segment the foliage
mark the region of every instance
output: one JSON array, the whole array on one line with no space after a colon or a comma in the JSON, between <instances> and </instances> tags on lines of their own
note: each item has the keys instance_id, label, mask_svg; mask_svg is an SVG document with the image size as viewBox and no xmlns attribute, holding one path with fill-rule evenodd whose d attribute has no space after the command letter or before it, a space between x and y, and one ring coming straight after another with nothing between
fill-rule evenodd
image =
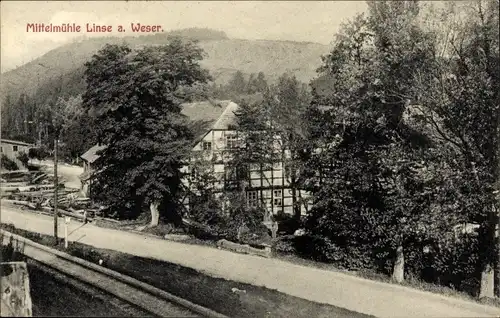
<instances>
[{"instance_id":1,"label":"foliage","mask_svg":"<svg viewBox=\"0 0 500 318\"><path fill-rule=\"evenodd\" d=\"M284 236L280 236L274 241L272 246L273 250L275 253L284 255L291 254L296 254L295 245L294 247L295 236L291 235L286 235Z\"/></svg>"},{"instance_id":2,"label":"foliage","mask_svg":"<svg viewBox=\"0 0 500 318\"><path fill-rule=\"evenodd\" d=\"M4 169L11 171L15 171L19 169L16 163L5 155L6 154L2 154L1 157L0 164L1 162L1 168Z\"/></svg>"},{"instance_id":3,"label":"foliage","mask_svg":"<svg viewBox=\"0 0 500 318\"><path fill-rule=\"evenodd\" d=\"M227 200L228 204L227 209L227 215L229 220L227 229L228 233L227 234L230 239L234 241L240 241L240 242L252 240L265 234L262 232L267 232L267 228L263 230L264 209L259 206L249 206L245 193L239 192L227 194Z\"/></svg>"},{"instance_id":4,"label":"foliage","mask_svg":"<svg viewBox=\"0 0 500 318\"><path fill-rule=\"evenodd\" d=\"M200 67L199 62L203 57L203 51L194 44L174 38L166 45L157 47L146 47L134 52L127 46L107 45L86 64L87 91L83 96L83 106L93 114L99 122L96 130L98 142L107 145L96 162L97 172L95 186L97 198L119 212L124 204L137 207L138 211L143 204L163 204L162 210L174 213L174 206L182 190L181 178L183 174L180 170L182 162L192 145L192 133L189 128L187 120L181 113L182 94L178 93L182 88L205 83L210 78L206 70Z\"/></svg>"},{"instance_id":5,"label":"foliage","mask_svg":"<svg viewBox=\"0 0 500 318\"><path fill-rule=\"evenodd\" d=\"M325 57L323 67L319 69L321 79L313 84L314 108L308 112L311 119L310 135L314 138L316 151L309 153L306 166L310 169L306 185L313 191L315 203L306 223L311 240L313 257L336 262L348 267L377 267L394 257L397 246L409 248L413 242L434 239L451 233L451 227L459 221L458 215L449 207L456 192L447 188L446 178L448 166L440 163L447 153L447 148L440 148L426 132L417 130L411 125L407 113L408 107L420 99L413 89L418 82L419 74L432 70L434 51L430 35L420 28L418 22L419 6L413 2L369 2L369 16L360 15L343 28L331 53Z\"/></svg>"},{"instance_id":6,"label":"foliage","mask_svg":"<svg viewBox=\"0 0 500 318\"><path fill-rule=\"evenodd\" d=\"M191 173L187 178L188 182L191 186L192 191L189 198L189 208L188 215L190 219L210 228L211 236L219 238L248 243L262 242L262 240L268 240L268 230L262 223L264 216L264 210L258 206L250 206L247 201L244 190L238 189L231 189L224 191L217 186L221 181L214 176L211 162L206 160L203 156L198 157L194 156L191 163ZM207 236L206 231L199 231L198 235Z\"/></svg>"},{"instance_id":7,"label":"foliage","mask_svg":"<svg viewBox=\"0 0 500 318\"><path fill-rule=\"evenodd\" d=\"M213 98L220 99L225 99L238 100L247 96L259 96L265 93L270 88L264 73L260 72L256 75L253 73L249 75L247 80L245 76L241 71L236 71L226 85L213 83L209 88L210 94Z\"/></svg>"},{"instance_id":8,"label":"foliage","mask_svg":"<svg viewBox=\"0 0 500 318\"><path fill-rule=\"evenodd\" d=\"M82 105L82 95L70 96L67 98L60 97L57 101L55 108L58 114L53 116L54 125L59 125L60 133L59 154L61 158L68 158L69 160L73 160L81 155L94 145L96 142L96 129L93 127L96 126L95 119L86 112Z\"/></svg>"},{"instance_id":9,"label":"foliage","mask_svg":"<svg viewBox=\"0 0 500 318\"><path fill-rule=\"evenodd\" d=\"M29 159L28 154L24 152L19 152L16 158L21 162L23 166L27 168L28 166Z\"/></svg>"},{"instance_id":10,"label":"foliage","mask_svg":"<svg viewBox=\"0 0 500 318\"><path fill-rule=\"evenodd\" d=\"M41 160L45 160L48 156L49 158L50 153L44 146L40 147L30 148L28 151L28 157L34 159Z\"/></svg>"},{"instance_id":11,"label":"foliage","mask_svg":"<svg viewBox=\"0 0 500 318\"><path fill-rule=\"evenodd\" d=\"M460 8L453 7L443 15L452 21L456 14L465 17L446 27L453 36L443 49L442 56L435 61L432 71L422 77L421 81L416 88L422 100L436 116L426 116L427 123L437 128L440 137L456 148L454 161L459 162L455 166L458 173L468 178L468 186L460 188L460 192L470 200L463 210L469 221L480 225L480 265L483 269L482 296L493 297L493 269L498 261L498 253L494 251L499 242L495 237L495 227L498 222L498 199L494 192L500 184L500 137L497 130L500 125L499 93L500 87L500 67L498 31L499 17L498 1L479 1L465 4ZM491 289L485 290L488 280Z\"/></svg>"},{"instance_id":12,"label":"foliage","mask_svg":"<svg viewBox=\"0 0 500 318\"><path fill-rule=\"evenodd\" d=\"M264 210L259 207L254 207L248 206L245 196L240 193L229 193L226 195L214 195L208 197L206 193L202 195L192 195L190 203L189 218L209 228L205 229L200 229L194 234L198 237L213 238L224 238L232 241L250 244L260 244L270 240L267 227L262 224L264 216Z\"/></svg>"},{"instance_id":13,"label":"foliage","mask_svg":"<svg viewBox=\"0 0 500 318\"><path fill-rule=\"evenodd\" d=\"M191 173L186 176L187 180L191 187L192 192L189 197L189 206L188 217L192 220L207 226L210 228L214 236L224 236L227 223L227 217L223 211L223 202L215 186L218 181L212 172L210 162L201 157L192 156L190 167Z\"/></svg>"}]
</instances>

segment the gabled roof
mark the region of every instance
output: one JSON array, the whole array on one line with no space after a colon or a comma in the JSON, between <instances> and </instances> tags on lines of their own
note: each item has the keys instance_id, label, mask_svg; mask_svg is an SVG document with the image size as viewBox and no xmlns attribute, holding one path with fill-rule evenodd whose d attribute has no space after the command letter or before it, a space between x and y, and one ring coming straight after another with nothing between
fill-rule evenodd
<instances>
[{"instance_id":1,"label":"gabled roof","mask_svg":"<svg viewBox=\"0 0 500 318\"><path fill-rule=\"evenodd\" d=\"M237 104L228 100L223 101L208 101L189 103L183 104L181 113L188 117L192 121L201 121L210 122L210 129L227 129L227 125L234 123L235 118L234 113L238 106Z\"/></svg>"},{"instance_id":2,"label":"gabled roof","mask_svg":"<svg viewBox=\"0 0 500 318\"><path fill-rule=\"evenodd\" d=\"M83 155L79 156L84 160L89 163L92 163L100 157L97 155L97 151L98 152L105 149L107 147L105 146L96 145L87 150Z\"/></svg>"},{"instance_id":3,"label":"gabled roof","mask_svg":"<svg viewBox=\"0 0 500 318\"><path fill-rule=\"evenodd\" d=\"M225 130L236 123L236 117L235 112L238 108L237 104L231 101L225 100L227 101L208 101L182 104L183 107L181 113L188 117L191 120L196 137L194 138L197 140L202 139L209 131L216 129Z\"/></svg>"}]
</instances>

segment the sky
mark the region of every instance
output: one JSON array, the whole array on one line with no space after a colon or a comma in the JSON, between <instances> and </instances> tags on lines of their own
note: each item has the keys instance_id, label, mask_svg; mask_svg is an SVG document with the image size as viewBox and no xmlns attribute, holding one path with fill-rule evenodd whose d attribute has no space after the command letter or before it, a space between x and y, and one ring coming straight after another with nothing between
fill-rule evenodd
<instances>
[{"instance_id":1,"label":"sky","mask_svg":"<svg viewBox=\"0 0 500 318\"><path fill-rule=\"evenodd\" d=\"M1 13L1 68L2 72L22 65L63 44L83 36L102 36L102 33L41 33L27 32L27 23L41 23L57 25L64 23L75 23L82 26L82 31L86 23L112 25L114 30L113 35L132 35L128 31L124 33L116 33L117 25L124 25L128 30L131 23L161 25L164 31L194 27L205 27L226 32L230 38L305 41L330 44L341 23L366 10L366 3L362 1L156 1L38 1L2 1L0 5Z\"/></svg>"}]
</instances>

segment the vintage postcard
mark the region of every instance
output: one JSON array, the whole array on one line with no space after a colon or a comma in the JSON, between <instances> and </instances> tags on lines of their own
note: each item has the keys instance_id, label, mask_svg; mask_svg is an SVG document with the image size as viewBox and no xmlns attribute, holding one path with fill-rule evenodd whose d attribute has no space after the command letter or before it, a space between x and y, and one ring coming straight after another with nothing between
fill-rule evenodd
<instances>
[{"instance_id":1,"label":"vintage postcard","mask_svg":"<svg viewBox=\"0 0 500 318\"><path fill-rule=\"evenodd\" d=\"M2 245L1 316L260 317L500 317L500 99L499 0L449 1L370 1L1 1L1 73L0 234Z\"/></svg>"}]
</instances>

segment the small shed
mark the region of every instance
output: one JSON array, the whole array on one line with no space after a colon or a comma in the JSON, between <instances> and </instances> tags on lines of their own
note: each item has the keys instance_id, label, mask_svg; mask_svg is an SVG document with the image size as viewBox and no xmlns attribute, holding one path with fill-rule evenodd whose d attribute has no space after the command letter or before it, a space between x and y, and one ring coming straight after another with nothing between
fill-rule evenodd
<instances>
[{"instance_id":1,"label":"small shed","mask_svg":"<svg viewBox=\"0 0 500 318\"><path fill-rule=\"evenodd\" d=\"M34 144L27 143L20 141L5 139L1 139L0 149L0 153L16 163L21 171L24 167L21 161L20 162L17 158L20 153L24 153L28 154L29 149L36 147Z\"/></svg>"},{"instance_id":2,"label":"small shed","mask_svg":"<svg viewBox=\"0 0 500 318\"><path fill-rule=\"evenodd\" d=\"M99 157L98 153L106 148L106 146L100 145L95 145L88 150L83 154L79 157L83 160L84 168L84 172L79 176L81 181L81 189L84 194L88 197L90 194L92 179L92 175L95 169L94 170L93 164Z\"/></svg>"}]
</instances>

